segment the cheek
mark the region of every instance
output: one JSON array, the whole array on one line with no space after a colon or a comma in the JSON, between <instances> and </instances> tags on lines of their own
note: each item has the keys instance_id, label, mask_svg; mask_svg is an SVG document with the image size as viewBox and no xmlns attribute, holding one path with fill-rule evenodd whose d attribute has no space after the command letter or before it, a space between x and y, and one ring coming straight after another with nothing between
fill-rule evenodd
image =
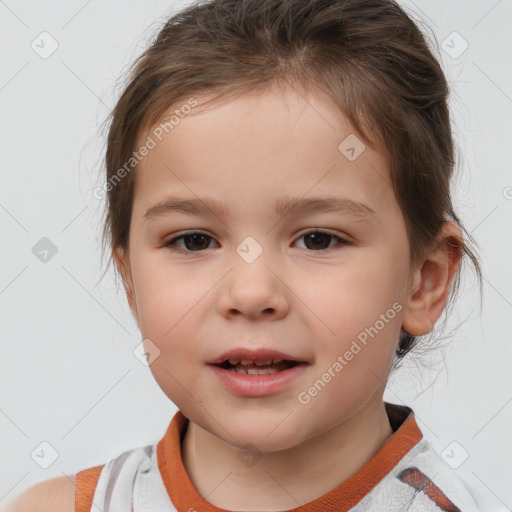
<instances>
[{"instance_id":1,"label":"cheek","mask_svg":"<svg viewBox=\"0 0 512 512\"><path fill-rule=\"evenodd\" d=\"M330 380L324 395L325 400L337 400L336 396L339 392L339 400L345 401L348 408L356 404L353 400L361 399L381 384L380 379L385 380L393 358L400 330L402 305L399 301L400 296L395 282L399 277L391 259L379 257L368 252L365 257L361 253L356 264L338 268L336 272L331 272L322 285L322 292L311 285L305 290L309 291L312 309L318 316L311 316L310 330L316 332L319 379L325 371L325 378Z\"/></svg>"},{"instance_id":2,"label":"cheek","mask_svg":"<svg viewBox=\"0 0 512 512\"><path fill-rule=\"evenodd\" d=\"M145 339L144 346L149 345L157 355L150 365L150 369L156 381L164 393L180 408L186 407L189 402L199 403L203 401L200 383L204 369L200 358L201 352L196 340L197 322L194 322L193 315L185 315L190 308L185 307L163 308L159 304L153 309L149 309L143 326Z\"/></svg>"},{"instance_id":3,"label":"cheek","mask_svg":"<svg viewBox=\"0 0 512 512\"><path fill-rule=\"evenodd\" d=\"M142 307L142 320L140 324L141 333L148 347L148 351L153 350L157 355L150 365L150 369L159 386L176 404L180 404L192 395L198 397L195 386L200 380L201 364L198 364L201 353L196 340L197 324L197 318L194 314L194 306L198 300L189 300L179 293L179 287L163 287L156 293L149 293L144 299Z\"/></svg>"},{"instance_id":4,"label":"cheek","mask_svg":"<svg viewBox=\"0 0 512 512\"><path fill-rule=\"evenodd\" d=\"M149 261L140 267L134 277L136 281L137 301L137 306L142 334L146 337L153 337L163 342L176 338L176 334L183 328L194 314L194 309L198 306L201 299L209 289L208 284L200 280L196 273L192 274L185 269L178 271L170 265L162 265L161 263Z\"/></svg>"},{"instance_id":5,"label":"cheek","mask_svg":"<svg viewBox=\"0 0 512 512\"><path fill-rule=\"evenodd\" d=\"M357 256L357 260L348 262L341 262L338 267L330 267L324 276L319 280L317 275L314 279L303 280L301 298L304 303L314 314L317 323L324 326L325 339L338 340L346 340L354 338L361 332L373 325L384 315L391 321L396 317L398 306L392 307L400 299L399 288L396 283L398 278L396 268L391 259L385 259L380 255L374 253L360 251Z\"/></svg>"}]
</instances>

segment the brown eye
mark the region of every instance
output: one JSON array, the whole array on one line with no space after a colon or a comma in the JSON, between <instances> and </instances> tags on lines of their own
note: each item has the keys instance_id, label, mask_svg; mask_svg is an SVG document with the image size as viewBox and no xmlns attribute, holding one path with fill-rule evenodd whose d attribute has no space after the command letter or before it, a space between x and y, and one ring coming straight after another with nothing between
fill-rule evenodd
<instances>
[{"instance_id":1,"label":"brown eye","mask_svg":"<svg viewBox=\"0 0 512 512\"><path fill-rule=\"evenodd\" d=\"M209 248L213 238L206 234L201 232L189 232L173 238L163 245L173 251L183 253L200 252ZM298 240L305 239L305 248L316 252L330 250L330 249L337 250L342 248L350 243L350 242L336 235L324 231L314 230L302 235ZM333 246L330 244L334 241L339 242ZM177 244L178 241L182 241L182 246Z\"/></svg>"},{"instance_id":2,"label":"brown eye","mask_svg":"<svg viewBox=\"0 0 512 512\"><path fill-rule=\"evenodd\" d=\"M171 249L180 252L197 252L209 248L209 240L212 240L212 238L206 234L197 232L193 232L176 237L168 241L165 245ZM183 240L183 244L186 249L178 248L174 247L177 240Z\"/></svg>"},{"instance_id":3,"label":"brown eye","mask_svg":"<svg viewBox=\"0 0 512 512\"><path fill-rule=\"evenodd\" d=\"M327 232L321 231L311 231L307 233L302 235L299 239L305 239L305 248L316 251L320 251L330 249L338 249L350 243L348 241L336 235ZM329 247L330 243L333 239L338 240L339 243L337 247Z\"/></svg>"}]
</instances>

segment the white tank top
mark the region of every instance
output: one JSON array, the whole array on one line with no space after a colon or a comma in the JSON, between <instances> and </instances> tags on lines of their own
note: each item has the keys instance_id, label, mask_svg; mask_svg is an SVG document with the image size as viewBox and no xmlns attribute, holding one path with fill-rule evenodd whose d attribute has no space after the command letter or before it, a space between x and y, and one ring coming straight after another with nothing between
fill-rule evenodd
<instances>
[{"instance_id":1,"label":"white tank top","mask_svg":"<svg viewBox=\"0 0 512 512\"><path fill-rule=\"evenodd\" d=\"M156 444L127 451L106 463L100 474L93 500L92 510L98 510L104 512L178 512L169 497L161 477L157 462L156 451Z\"/></svg>"},{"instance_id":2,"label":"white tank top","mask_svg":"<svg viewBox=\"0 0 512 512\"><path fill-rule=\"evenodd\" d=\"M335 499L336 489L319 499L325 500L325 504L305 504L303 509L326 512L336 512L336 501L345 511L347 497L357 493L358 498L349 512L396 512L400 511L417 512L477 512L481 511L492 512L500 510L494 507L484 507L475 501L471 488L461 481L453 471L422 435L409 408L386 403L390 420L397 421L397 415L401 415L401 425L375 456L360 469L357 481L352 477L350 490L340 492ZM92 506L86 511L101 512L179 512L196 512L206 509L222 511L210 504L206 504L190 481L185 481L186 473L182 465L167 466L164 471L171 471L167 485L179 490L175 497L176 505L171 500L172 492L167 490L159 468L157 455L179 457L179 438L184 419L178 411L162 440L168 443L160 445L156 443L129 450L110 460L101 468L92 498ZM95 475L96 467L84 471ZM82 480L83 489L92 485Z\"/></svg>"}]
</instances>

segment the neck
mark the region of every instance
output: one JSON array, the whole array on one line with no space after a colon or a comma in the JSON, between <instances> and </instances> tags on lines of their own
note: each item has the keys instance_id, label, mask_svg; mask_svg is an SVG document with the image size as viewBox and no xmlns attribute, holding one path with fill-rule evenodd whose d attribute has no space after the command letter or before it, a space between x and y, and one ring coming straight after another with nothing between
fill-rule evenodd
<instances>
[{"instance_id":1,"label":"neck","mask_svg":"<svg viewBox=\"0 0 512 512\"><path fill-rule=\"evenodd\" d=\"M370 402L347 420L319 436L286 450L265 453L257 463L244 468L237 456L241 449L232 446L193 423L189 423L182 445L182 456L184 465L191 480L201 496L216 507L229 510L252 511L289 510L319 498L345 481L367 462L393 434L384 405L380 396L379 402Z\"/></svg>"}]
</instances>

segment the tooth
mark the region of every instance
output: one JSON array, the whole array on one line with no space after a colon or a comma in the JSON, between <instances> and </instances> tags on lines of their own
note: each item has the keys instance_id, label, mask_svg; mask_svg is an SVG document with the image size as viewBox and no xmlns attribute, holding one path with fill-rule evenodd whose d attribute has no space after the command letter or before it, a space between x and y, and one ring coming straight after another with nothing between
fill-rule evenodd
<instances>
[{"instance_id":1,"label":"tooth","mask_svg":"<svg viewBox=\"0 0 512 512\"><path fill-rule=\"evenodd\" d=\"M250 360L243 360L242 358L241 363L243 365L249 365L254 361Z\"/></svg>"},{"instance_id":2,"label":"tooth","mask_svg":"<svg viewBox=\"0 0 512 512\"><path fill-rule=\"evenodd\" d=\"M240 366L235 367L237 368L233 368L229 370L240 374L259 375L278 373L276 372L280 371L274 368L259 369L253 368L245 369L240 367Z\"/></svg>"},{"instance_id":3,"label":"tooth","mask_svg":"<svg viewBox=\"0 0 512 512\"><path fill-rule=\"evenodd\" d=\"M255 361L254 364L258 366L264 366L269 365L273 362L272 361L270 358L269 360L263 361Z\"/></svg>"},{"instance_id":4,"label":"tooth","mask_svg":"<svg viewBox=\"0 0 512 512\"><path fill-rule=\"evenodd\" d=\"M260 375L265 374L270 374L278 372L279 370L273 368L270 368L266 369L261 369L256 371L258 371Z\"/></svg>"},{"instance_id":5,"label":"tooth","mask_svg":"<svg viewBox=\"0 0 512 512\"><path fill-rule=\"evenodd\" d=\"M272 362L274 364L276 364L284 360L282 359L273 359Z\"/></svg>"},{"instance_id":6,"label":"tooth","mask_svg":"<svg viewBox=\"0 0 512 512\"><path fill-rule=\"evenodd\" d=\"M234 366L238 365L240 362L240 360L238 359L229 359L229 363Z\"/></svg>"}]
</instances>

